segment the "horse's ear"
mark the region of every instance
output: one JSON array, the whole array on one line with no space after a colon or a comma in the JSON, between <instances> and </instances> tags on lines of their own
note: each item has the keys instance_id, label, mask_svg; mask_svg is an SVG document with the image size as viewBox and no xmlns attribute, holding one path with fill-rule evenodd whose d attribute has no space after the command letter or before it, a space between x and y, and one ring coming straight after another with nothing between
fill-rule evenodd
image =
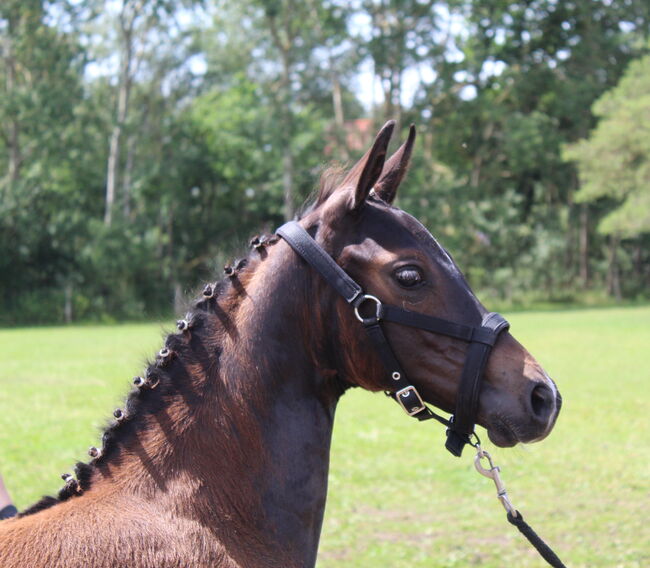
<instances>
[{"instance_id":1,"label":"horse's ear","mask_svg":"<svg viewBox=\"0 0 650 568\"><path fill-rule=\"evenodd\" d=\"M360 160L352 168L345 177L341 185L346 186L354 185L356 187L352 209L357 210L365 201L370 191L380 176L385 162L388 145L395 125L395 121L391 120L384 125L378 134L372 146Z\"/></svg>"},{"instance_id":2,"label":"horse's ear","mask_svg":"<svg viewBox=\"0 0 650 568\"><path fill-rule=\"evenodd\" d=\"M382 199L388 203L392 203L394 201L398 188L408 169L411 155L416 135L415 125L411 124L408 137L406 141L393 155L385 164L378 182L374 186L375 193Z\"/></svg>"}]
</instances>

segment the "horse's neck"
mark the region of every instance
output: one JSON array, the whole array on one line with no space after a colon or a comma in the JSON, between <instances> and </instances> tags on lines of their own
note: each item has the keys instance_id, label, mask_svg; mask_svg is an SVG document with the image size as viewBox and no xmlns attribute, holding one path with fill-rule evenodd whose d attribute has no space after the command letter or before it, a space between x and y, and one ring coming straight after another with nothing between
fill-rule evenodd
<instances>
[{"instance_id":1,"label":"horse's neck","mask_svg":"<svg viewBox=\"0 0 650 568\"><path fill-rule=\"evenodd\" d=\"M195 382L194 389L204 391L200 396L177 395L167 407L152 417L145 440L153 440L156 450L149 451L142 439L135 439L126 448L122 466L112 469L108 482L144 497L167 510L179 511L205 525L231 554L237 555L235 548L245 546L250 553L281 559L288 565L310 566L314 563L325 504L330 442L336 401L324 372L318 369L306 344L309 334L298 311L303 294L288 270L286 256L271 253L243 283L241 295L225 318L229 322L220 336L220 345L200 344L202 352L219 352L218 359L204 366L203 379ZM198 365L188 356L185 372L198 372Z\"/></svg>"}]
</instances>

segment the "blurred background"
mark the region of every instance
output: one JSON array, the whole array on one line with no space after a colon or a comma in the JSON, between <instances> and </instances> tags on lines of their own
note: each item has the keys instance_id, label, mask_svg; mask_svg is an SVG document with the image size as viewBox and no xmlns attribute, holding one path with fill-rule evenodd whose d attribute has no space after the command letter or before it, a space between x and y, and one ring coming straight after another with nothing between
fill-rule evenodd
<instances>
[{"instance_id":1,"label":"blurred background","mask_svg":"<svg viewBox=\"0 0 650 568\"><path fill-rule=\"evenodd\" d=\"M0 10L0 325L167 318L194 287L214 273L253 233L272 229L292 216L316 186L319 174L328 163L358 159L384 120L396 119L402 139L409 122L417 124L419 137L410 176L401 191L399 205L422 220L452 253L483 300L492 307L595 304L648 299L650 292L650 4L645 0L447 0L358 0L178 1L162 0L2 0Z\"/></svg>"},{"instance_id":2,"label":"blurred background","mask_svg":"<svg viewBox=\"0 0 650 568\"><path fill-rule=\"evenodd\" d=\"M0 346L0 470L19 509L60 488L60 475L99 441L107 415L118 406L143 361L161 347L161 321L171 323L186 299L244 250L251 235L272 230L299 211L329 163L351 163L362 155L378 128L389 118L398 121L395 148L413 122L419 133L410 174L400 189L398 205L419 218L448 249L490 310L505 311L515 334L558 382L565 401L555 432L541 444L505 451L491 447L514 503L570 567L650 567L648 404L650 317L650 8L649 0L267 0L196 1L148 0L0 0ZM342 398L337 415L319 566L464 567L543 566L543 562L503 518L491 483L475 473L470 459L452 460L442 448L445 431L410 423L384 396L354 391Z\"/></svg>"}]
</instances>

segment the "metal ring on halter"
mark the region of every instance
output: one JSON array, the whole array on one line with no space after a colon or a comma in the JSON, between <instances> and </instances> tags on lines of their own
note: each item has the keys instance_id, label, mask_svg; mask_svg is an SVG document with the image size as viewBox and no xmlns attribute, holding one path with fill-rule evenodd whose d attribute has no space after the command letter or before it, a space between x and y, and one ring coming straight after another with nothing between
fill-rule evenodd
<instances>
[{"instance_id":1,"label":"metal ring on halter","mask_svg":"<svg viewBox=\"0 0 650 568\"><path fill-rule=\"evenodd\" d=\"M369 325L380 321L383 314L383 306L380 300L375 296L364 294L357 298L354 303L354 314L359 321L365 325ZM367 301L371 301L375 303L375 317L363 317L360 313L359 308Z\"/></svg>"}]
</instances>

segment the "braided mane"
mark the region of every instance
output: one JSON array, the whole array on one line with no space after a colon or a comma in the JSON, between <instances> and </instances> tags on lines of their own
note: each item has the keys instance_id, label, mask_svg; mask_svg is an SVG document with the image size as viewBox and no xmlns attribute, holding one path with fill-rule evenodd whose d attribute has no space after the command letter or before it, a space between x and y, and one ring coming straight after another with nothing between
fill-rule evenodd
<instances>
[{"instance_id":1,"label":"braided mane","mask_svg":"<svg viewBox=\"0 0 650 568\"><path fill-rule=\"evenodd\" d=\"M67 500L88 490L92 484L93 475L100 466L118 459L122 443L147 429L146 416L155 414L164 409L173 395L180 392L183 397L198 397L191 389L191 381L184 363L207 365L208 361L197 360L197 353L207 354L205 344L209 335L218 336L220 332L233 333L233 323L229 316L245 294L244 288L246 282L266 255L266 247L274 244L279 239L274 235L254 236L249 243L252 249L246 257L239 259L224 267L224 276L221 280L205 284L200 297L192 302L186 316L177 322L178 332L167 335L162 349L153 360L148 361L143 377L134 377L134 387L126 397L123 409L118 409L113 413L114 417L102 433L101 448L91 447L89 453L92 459L87 463L78 461L74 468L74 476L64 473L61 478L66 482L55 497L46 496L20 513L21 517L28 516ZM325 169L321 175L318 189L313 198L306 201L296 218L300 218L326 200L340 184L345 170L340 166L334 165ZM209 347L217 366L221 350L220 346L213 343ZM204 371L213 373L218 369L212 368Z\"/></svg>"},{"instance_id":2,"label":"braided mane","mask_svg":"<svg viewBox=\"0 0 650 568\"><path fill-rule=\"evenodd\" d=\"M20 517L31 515L81 494L91 488L93 475L101 466L119 460L122 444L148 429L146 417L160 413L175 396L180 394L187 402L198 401L201 395L195 391L187 367L191 365L201 365L206 377L217 372L221 350L220 341L214 341L225 333L230 334L235 333L234 324L229 315L237 306L245 294L244 286L267 253L265 248L276 243L279 237L268 235L253 237L250 242L252 249L246 258L239 259L224 267L225 276L219 281L205 284L200 297L192 302L186 316L177 322L178 331L166 336L164 346L153 360L149 360L143 376L134 378L134 388L128 393L123 408L115 410L113 419L105 429L102 435L101 447L90 447L89 454L92 458L88 463L78 462L74 469L75 475L63 474L64 485L59 491L56 497L46 496L20 513Z\"/></svg>"}]
</instances>

